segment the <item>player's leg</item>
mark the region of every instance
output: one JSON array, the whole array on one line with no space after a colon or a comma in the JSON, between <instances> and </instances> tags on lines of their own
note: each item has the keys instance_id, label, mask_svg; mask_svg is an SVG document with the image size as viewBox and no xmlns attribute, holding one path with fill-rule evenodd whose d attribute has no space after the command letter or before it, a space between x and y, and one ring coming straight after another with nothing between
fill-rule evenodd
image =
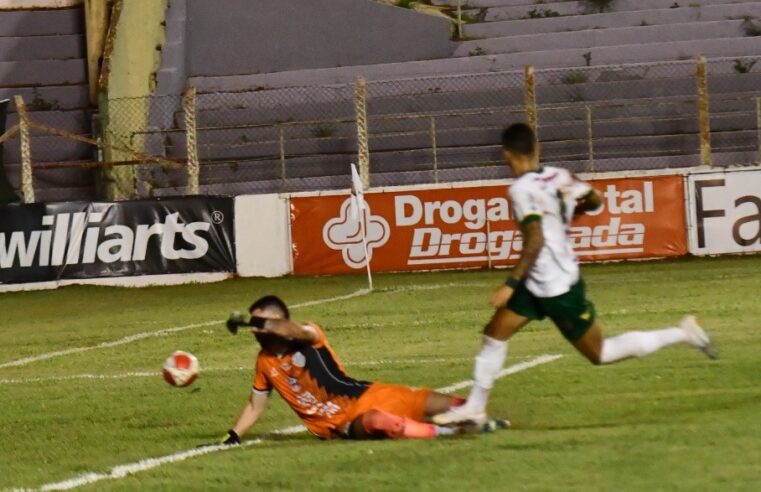
<instances>
[{"instance_id":1,"label":"player's leg","mask_svg":"<svg viewBox=\"0 0 761 492\"><path fill-rule=\"evenodd\" d=\"M608 338L603 337L599 324L596 322L594 305L586 299L584 281L580 280L566 294L553 298L542 299L543 308L563 334L581 354L594 364L608 364L635 357L643 357L671 345L682 343L691 345L702 350L711 357L715 357L715 351L708 337L692 316L685 317L679 325L651 331L632 331Z\"/></svg>"},{"instance_id":2,"label":"player's leg","mask_svg":"<svg viewBox=\"0 0 761 492\"><path fill-rule=\"evenodd\" d=\"M348 437L352 439L380 439L384 438L397 439L403 438L422 439L452 435L456 433L453 429L439 426L429 423L420 422L407 417L400 416L378 409L371 409L355 418L349 428Z\"/></svg>"},{"instance_id":3,"label":"player's leg","mask_svg":"<svg viewBox=\"0 0 761 492\"><path fill-rule=\"evenodd\" d=\"M423 421L429 421L435 415L445 412L455 407L461 406L467 401L464 397L448 395L432 391L428 396L425 403L424 416Z\"/></svg>"},{"instance_id":4,"label":"player's leg","mask_svg":"<svg viewBox=\"0 0 761 492\"><path fill-rule=\"evenodd\" d=\"M507 307L497 309L484 331L482 348L475 358L474 371L473 375L474 381L470 394L465 404L455 407L444 413L436 415L433 419L434 422L443 425L470 420L481 423L486 421L486 407L489 395L495 380L504 363L507 353L507 341L533 318L540 316L529 309L525 314L520 314L514 310L512 298Z\"/></svg>"},{"instance_id":5,"label":"player's leg","mask_svg":"<svg viewBox=\"0 0 761 492\"><path fill-rule=\"evenodd\" d=\"M688 316L677 326L648 331L632 331L608 338L604 338L599 326L596 322L582 337L573 343L577 350L585 356L592 364L609 364L632 358L640 358L656 352L663 348L677 344L687 344L703 351L710 357L715 358L717 354L711 343L709 338L696 322L692 316Z\"/></svg>"}]
</instances>

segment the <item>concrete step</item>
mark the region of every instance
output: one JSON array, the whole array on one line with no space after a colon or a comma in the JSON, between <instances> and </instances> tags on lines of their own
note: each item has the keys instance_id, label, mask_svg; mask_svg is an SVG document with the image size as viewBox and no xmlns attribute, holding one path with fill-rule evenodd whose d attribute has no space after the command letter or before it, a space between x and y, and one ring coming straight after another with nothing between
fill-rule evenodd
<instances>
[{"instance_id":1,"label":"concrete step","mask_svg":"<svg viewBox=\"0 0 761 492\"><path fill-rule=\"evenodd\" d=\"M698 7L669 8L653 10L617 12L568 17L557 17L464 24L464 36L471 38L485 38L559 32L567 32L594 29L601 29L682 23L697 21L715 21L731 19L740 20L747 16L761 17L761 4L757 2L747 2L723 5L702 5Z\"/></svg>"},{"instance_id":2,"label":"concrete step","mask_svg":"<svg viewBox=\"0 0 761 492\"><path fill-rule=\"evenodd\" d=\"M57 85L73 85L86 83L86 63L84 59L72 59L70 60L10 61L0 62L0 88L7 87L31 87Z\"/></svg>"},{"instance_id":3,"label":"concrete step","mask_svg":"<svg viewBox=\"0 0 761 492\"><path fill-rule=\"evenodd\" d=\"M310 177L290 176L284 184L278 175L259 179L257 172L241 167L241 172L235 177L226 176L218 166L208 166L202 170L201 189L203 193L229 194L289 192L329 189L348 189L349 178L345 170L346 166L335 169L333 174ZM689 167L698 165L700 161L699 155L695 153L675 156L663 156L656 159L649 157L633 157L605 159L595 159L594 170L602 172L626 169L640 170ZM509 172L504 164L495 162L439 169L437 175L439 182L446 182L491 179L504 179L510 177ZM390 171L374 164L370 184L375 187L417 184L422 183L433 183L435 179L433 168L401 171ZM714 161L719 165L747 164L754 162L755 156L748 152L727 152L714 154ZM570 169L575 172L589 171L588 161L576 161L544 161L549 165L554 165ZM181 193L184 188L173 188L166 190L156 190L156 195Z\"/></svg>"},{"instance_id":4,"label":"concrete step","mask_svg":"<svg viewBox=\"0 0 761 492\"><path fill-rule=\"evenodd\" d=\"M83 143L58 137L37 136L32 138L32 162L60 162L71 161L92 160L94 153L94 147ZM21 162L20 149L17 138L4 145L3 152L7 163L17 163Z\"/></svg>"},{"instance_id":5,"label":"concrete step","mask_svg":"<svg viewBox=\"0 0 761 492\"><path fill-rule=\"evenodd\" d=\"M599 13L586 2L580 1L578 2L550 2L531 5L501 6L489 7L484 11L477 9L464 10L464 14L471 18L487 22L548 17L577 16ZM682 6L673 0L616 0L611 6L609 11L604 13L631 11L644 11L656 9L668 9L675 5ZM727 5L737 3L746 3L748 0L720 0L722 5Z\"/></svg>"},{"instance_id":6,"label":"concrete step","mask_svg":"<svg viewBox=\"0 0 761 492\"><path fill-rule=\"evenodd\" d=\"M80 134L85 134L89 133L90 123L90 116L88 110L56 111L32 111L30 107L29 116L31 120L61 129ZM7 119L6 126L10 127L18 122L18 115L14 113L9 113ZM32 129L29 134L33 137L37 135L47 135L39 130Z\"/></svg>"},{"instance_id":7,"label":"concrete step","mask_svg":"<svg viewBox=\"0 0 761 492\"><path fill-rule=\"evenodd\" d=\"M667 66L668 70L657 71L658 66L613 67L599 70L559 71L537 72L537 100L540 105L562 105L578 102L589 104L604 101L614 104L640 99L669 98L695 95L694 63ZM381 90L388 95L372 97L368 100L368 112L371 131L377 127L379 116L386 114L435 114L443 112L464 112L486 108L522 110L525 97L521 79L509 80L496 74L487 74L482 77L400 81ZM202 109L198 110L199 128L213 128L314 120L314 123L298 125L309 131L320 133L321 127L332 127L346 123L322 121L338 117L353 122L354 114L352 105L346 98L340 102L328 97L325 101L307 102L300 95L293 101L294 92L286 89L254 92L244 96L240 94L218 94L211 100L206 100ZM761 64L751 73L738 75L731 66L732 61L709 63L709 87L714 97L720 94L755 92L761 84ZM260 131L275 131L254 129L236 129L236 136L251 141L258 139ZM225 131L216 131L217 138ZM290 126L287 133L293 132Z\"/></svg>"},{"instance_id":8,"label":"concrete step","mask_svg":"<svg viewBox=\"0 0 761 492\"><path fill-rule=\"evenodd\" d=\"M77 7L64 9L0 11L0 37L65 35L74 34L81 34L85 33L84 9L81 5Z\"/></svg>"},{"instance_id":9,"label":"concrete step","mask_svg":"<svg viewBox=\"0 0 761 492\"><path fill-rule=\"evenodd\" d=\"M233 178L225 174L223 166L211 165L202 167L201 180L201 192L211 194L227 194L270 193L336 189L348 190L347 160L341 169L336 169L334 174L317 177L290 177L284 185L279 176L272 176L259 178L257 173L248 168L248 175L242 171ZM696 152L684 155L662 156L655 159L648 157L631 157L608 159L595 159L594 170L602 172L626 169L639 170L689 167L699 165L701 159ZM438 182L447 182L492 179L503 179L511 177L506 167L500 162L492 163L473 163L467 166L454 167L438 170ZM433 183L435 179L432 168L404 171L386 171L374 161L372 167L371 183L373 187L407 185L421 183ZM756 153L742 152L722 152L714 154L714 162L716 166L744 165L759 161ZM580 160L573 161L544 161L549 165L560 166L576 172L588 171L588 162ZM185 192L185 187L155 189L156 196L174 195ZM390 160L398 160L399 154ZM246 164L240 164L243 171Z\"/></svg>"},{"instance_id":10,"label":"concrete step","mask_svg":"<svg viewBox=\"0 0 761 492\"><path fill-rule=\"evenodd\" d=\"M723 20L707 22L693 22L678 24L602 29L592 29L580 31L556 33L548 33L492 38L463 42L455 51L454 56L464 56L485 55L501 53L532 52L555 49L586 48L621 45L641 45L654 43L726 38L738 38L743 36L742 20Z\"/></svg>"},{"instance_id":11,"label":"concrete step","mask_svg":"<svg viewBox=\"0 0 761 492\"><path fill-rule=\"evenodd\" d=\"M85 40L83 35L77 34L70 35L42 36L7 37L0 37L0 61L64 60L82 58L86 56Z\"/></svg>"},{"instance_id":12,"label":"concrete step","mask_svg":"<svg viewBox=\"0 0 761 492\"><path fill-rule=\"evenodd\" d=\"M37 169L33 171L33 182L35 190L35 197L38 202L51 201L85 200L94 198L95 186L95 172L91 169L77 169L69 168L67 169L43 170ZM6 169L9 181L18 191L20 180L20 164L7 164Z\"/></svg>"},{"instance_id":13,"label":"concrete step","mask_svg":"<svg viewBox=\"0 0 761 492\"><path fill-rule=\"evenodd\" d=\"M89 106L88 86L84 84L79 85L61 86L26 87L12 88L0 88L0 100L7 99L13 100L15 95L21 95L24 99L27 105L33 108L47 108L61 110L83 109ZM15 112L15 108L12 103L9 108L9 112Z\"/></svg>"},{"instance_id":14,"label":"concrete step","mask_svg":"<svg viewBox=\"0 0 761 492\"><path fill-rule=\"evenodd\" d=\"M535 0L462 0L461 4L463 9L505 6L535 6L539 3ZM430 4L440 6L448 6L456 8L457 4L457 0L432 0ZM565 1L557 0L552 3L577 3L577 0L569 0Z\"/></svg>"},{"instance_id":15,"label":"concrete step","mask_svg":"<svg viewBox=\"0 0 761 492\"><path fill-rule=\"evenodd\" d=\"M663 62L670 60L690 59L702 55L709 57L734 57L753 56L761 52L761 37L746 37L734 39L712 39L632 45L563 49L525 53L488 55L413 62L297 71L220 77L194 77L188 80L202 92L229 92L253 89L340 84L352 84L360 74L369 80L384 80L402 78L482 73L522 69L526 65L533 65L538 68L582 67L586 65L585 55L591 55L591 66L606 65L621 65L627 63Z\"/></svg>"}]
</instances>

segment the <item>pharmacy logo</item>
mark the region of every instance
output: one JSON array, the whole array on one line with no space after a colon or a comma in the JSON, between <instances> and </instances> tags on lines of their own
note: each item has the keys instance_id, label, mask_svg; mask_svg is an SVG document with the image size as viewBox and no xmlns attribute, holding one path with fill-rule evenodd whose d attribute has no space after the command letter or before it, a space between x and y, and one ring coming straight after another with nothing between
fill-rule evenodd
<instances>
[{"instance_id":1,"label":"pharmacy logo","mask_svg":"<svg viewBox=\"0 0 761 492\"><path fill-rule=\"evenodd\" d=\"M373 250L386 244L390 236L390 228L388 222L381 216L372 214L368 204L364 201L364 210L355 219L350 212L351 204L351 198L345 200L341 206L339 216L328 221L323 228L323 239L326 245L332 249L341 251L345 264L351 268L358 269L366 265L365 251L363 246L360 216L364 221L367 239L367 256L372 260Z\"/></svg>"}]
</instances>

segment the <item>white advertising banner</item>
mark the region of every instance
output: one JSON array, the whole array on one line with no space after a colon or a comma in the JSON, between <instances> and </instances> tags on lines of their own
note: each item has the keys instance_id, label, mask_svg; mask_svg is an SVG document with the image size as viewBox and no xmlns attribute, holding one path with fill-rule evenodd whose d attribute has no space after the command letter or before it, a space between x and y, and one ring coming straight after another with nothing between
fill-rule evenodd
<instances>
[{"instance_id":1,"label":"white advertising banner","mask_svg":"<svg viewBox=\"0 0 761 492\"><path fill-rule=\"evenodd\" d=\"M689 252L695 255L706 255L728 253L761 252L761 169L754 168L695 174L690 175L687 179L689 208Z\"/></svg>"}]
</instances>

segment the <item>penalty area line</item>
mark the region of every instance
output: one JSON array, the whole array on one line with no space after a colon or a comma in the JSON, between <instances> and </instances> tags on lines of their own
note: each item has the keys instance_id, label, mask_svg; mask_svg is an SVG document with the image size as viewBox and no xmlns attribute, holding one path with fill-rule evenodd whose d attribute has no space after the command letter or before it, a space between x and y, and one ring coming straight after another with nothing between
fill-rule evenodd
<instances>
[{"instance_id":1,"label":"penalty area line","mask_svg":"<svg viewBox=\"0 0 761 492\"><path fill-rule=\"evenodd\" d=\"M152 458L113 467L107 473L87 473L65 480L42 485L37 490L46 491L69 490L105 480L119 479L168 464L180 462L192 458L220 451L263 444L271 440L265 436L256 439L244 441L238 446L215 445L196 448L156 458ZM545 354L528 361L515 364L504 369L497 374L498 379L544 364L560 359L562 355ZM472 386L473 380L465 380L434 390L443 393L449 393ZM268 434L272 436L295 434L307 431L303 426L299 425L277 430ZM14 491L27 491L36 489L15 488Z\"/></svg>"}]
</instances>

